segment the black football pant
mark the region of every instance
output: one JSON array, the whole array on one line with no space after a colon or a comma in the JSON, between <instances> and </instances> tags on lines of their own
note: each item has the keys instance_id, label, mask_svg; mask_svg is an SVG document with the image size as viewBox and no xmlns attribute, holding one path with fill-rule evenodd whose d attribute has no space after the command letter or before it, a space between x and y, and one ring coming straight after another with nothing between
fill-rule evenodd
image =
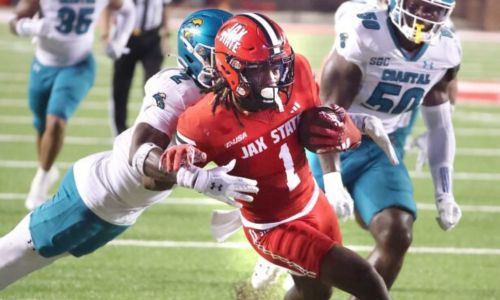
<instances>
[{"instance_id":1,"label":"black football pant","mask_svg":"<svg viewBox=\"0 0 500 300\"><path fill-rule=\"evenodd\" d=\"M154 30L148 31L136 36L132 35L129 40L127 46L130 50L130 53L124 55L114 62L112 94L112 106L111 110L113 127L116 136L127 129L127 105L131 86L134 74L136 64L140 61L144 69L144 82L160 70L163 60L163 56L161 46L161 39L159 35L158 29Z\"/></svg>"}]
</instances>

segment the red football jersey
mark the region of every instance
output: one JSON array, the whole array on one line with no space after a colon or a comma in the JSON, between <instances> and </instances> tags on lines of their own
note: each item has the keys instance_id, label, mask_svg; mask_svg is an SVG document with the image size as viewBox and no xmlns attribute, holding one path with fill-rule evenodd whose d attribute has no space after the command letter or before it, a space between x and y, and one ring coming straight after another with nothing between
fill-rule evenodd
<instances>
[{"instance_id":1,"label":"red football jersey","mask_svg":"<svg viewBox=\"0 0 500 300\"><path fill-rule=\"evenodd\" d=\"M246 220L256 223L269 223L281 221L302 211L307 203L312 199L316 187L310 170L303 146L299 144L298 133L298 123L301 112L307 109L320 104L318 85L315 81L308 61L303 56L295 54L295 76L290 99L284 106L284 113L272 108L247 115L239 112L239 118L243 126L239 123L232 111L220 106L212 113L213 94L208 94L195 105L189 108L180 116L177 129L181 136L201 150L207 153L208 161L213 161L218 165L224 165L233 159L237 160L235 168L229 174L257 180L259 191L251 203L240 201L243 205L242 214Z\"/></svg>"}]
</instances>

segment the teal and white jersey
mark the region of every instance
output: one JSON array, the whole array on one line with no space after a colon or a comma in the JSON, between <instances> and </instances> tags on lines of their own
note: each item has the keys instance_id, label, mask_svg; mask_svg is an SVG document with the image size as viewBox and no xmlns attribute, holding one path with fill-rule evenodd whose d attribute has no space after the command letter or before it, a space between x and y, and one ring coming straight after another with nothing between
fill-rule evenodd
<instances>
[{"instance_id":1,"label":"teal and white jersey","mask_svg":"<svg viewBox=\"0 0 500 300\"><path fill-rule=\"evenodd\" d=\"M91 53L94 39L94 28L103 8L108 4L108 0L40 0L40 10L43 18L50 23L50 37L37 37L37 43L36 56L40 63L49 66L68 66L73 65L81 61Z\"/></svg>"},{"instance_id":2,"label":"teal and white jersey","mask_svg":"<svg viewBox=\"0 0 500 300\"><path fill-rule=\"evenodd\" d=\"M135 128L138 123L145 123L163 132L171 138L177 125L178 117L188 107L198 102L202 96L201 90L189 76L179 69L165 69L150 78L145 85L145 94L142 107L134 125L115 138L112 151L98 153L86 157L77 161L74 166L74 173L77 189L85 205L103 220L116 225L132 225L146 208L164 199L170 194L171 190L161 191L152 191L144 188L140 173L134 168L129 165L129 153Z\"/></svg>"},{"instance_id":3,"label":"teal and white jersey","mask_svg":"<svg viewBox=\"0 0 500 300\"><path fill-rule=\"evenodd\" d=\"M448 70L456 67L460 64L462 53L459 40L449 29L443 28L440 33L432 43L423 45L416 53L410 54L400 47L393 30L398 30L392 24L386 10L367 9L346 14L337 26L337 37L333 48L348 61L357 65L362 73L361 87L348 112L359 113L367 113L376 116L381 119L387 132L391 133L400 128L407 126L410 118L411 111L421 104L425 96L434 85L441 80Z\"/></svg>"}]
</instances>

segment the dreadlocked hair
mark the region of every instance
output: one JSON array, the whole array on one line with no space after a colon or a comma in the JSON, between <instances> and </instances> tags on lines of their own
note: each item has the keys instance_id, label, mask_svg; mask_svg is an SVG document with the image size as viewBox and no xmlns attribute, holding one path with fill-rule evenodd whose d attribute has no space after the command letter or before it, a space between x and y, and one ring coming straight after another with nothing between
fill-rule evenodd
<instances>
[{"instance_id":1,"label":"dreadlocked hair","mask_svg":"<svg viewBox=\"0 0 500 300\"><path fill-rule=\"evenodd\" d=\"M213 92L215 96L212 105L212 113L215 114L216 108L220 105L226 109L231 110L237 121L240 127L244 127L244 126L239 117L238 113L238 109L235 104L236 98L229 85L226 81L222 80L217 80L219 81L206 91L209 92Z\"/></svg>"}]
</instances>

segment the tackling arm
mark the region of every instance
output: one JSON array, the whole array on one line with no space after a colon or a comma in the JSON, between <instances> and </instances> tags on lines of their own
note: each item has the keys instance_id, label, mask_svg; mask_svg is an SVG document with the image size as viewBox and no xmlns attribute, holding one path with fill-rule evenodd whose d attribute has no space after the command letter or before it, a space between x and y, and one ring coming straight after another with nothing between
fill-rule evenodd
<instances>
[{"instance_id":1,"label":"tackling arm","mask_svg":"<svg viewBox=\"0 0 500 300\"><path fill-rule=\"evenodd\" d=\"M455 79L455 75L450 76L448 72L443 79L434 86L425 97L422 108L422 114L424 122L428 130L428 158L434 184L436 204L439 213L438 222L443 230L448 230L457 225L461 217L461 211L454 199L452 189L453 185L452 183L453 165L455 154L455 148L456 144L451 117L451 112L449 98L448 94L449 84Z\"/></svg>"},{"instance_id":2,"label":"tackling arm","mask_svg":"<svg viewBox=\"0 0 500 300\"><path fill-rule=\"evenodd\" d=\"M145 123L138 123L133 134L129 155L129 165L137 169L143 175L143 183L146 188L154 190L164 190L172 187L176 182L176 177L175 173L170 173L163 171L159 168L160 162L160 158L170 142L170 138L164 133Z\"/></svg>"}]
</instances>

